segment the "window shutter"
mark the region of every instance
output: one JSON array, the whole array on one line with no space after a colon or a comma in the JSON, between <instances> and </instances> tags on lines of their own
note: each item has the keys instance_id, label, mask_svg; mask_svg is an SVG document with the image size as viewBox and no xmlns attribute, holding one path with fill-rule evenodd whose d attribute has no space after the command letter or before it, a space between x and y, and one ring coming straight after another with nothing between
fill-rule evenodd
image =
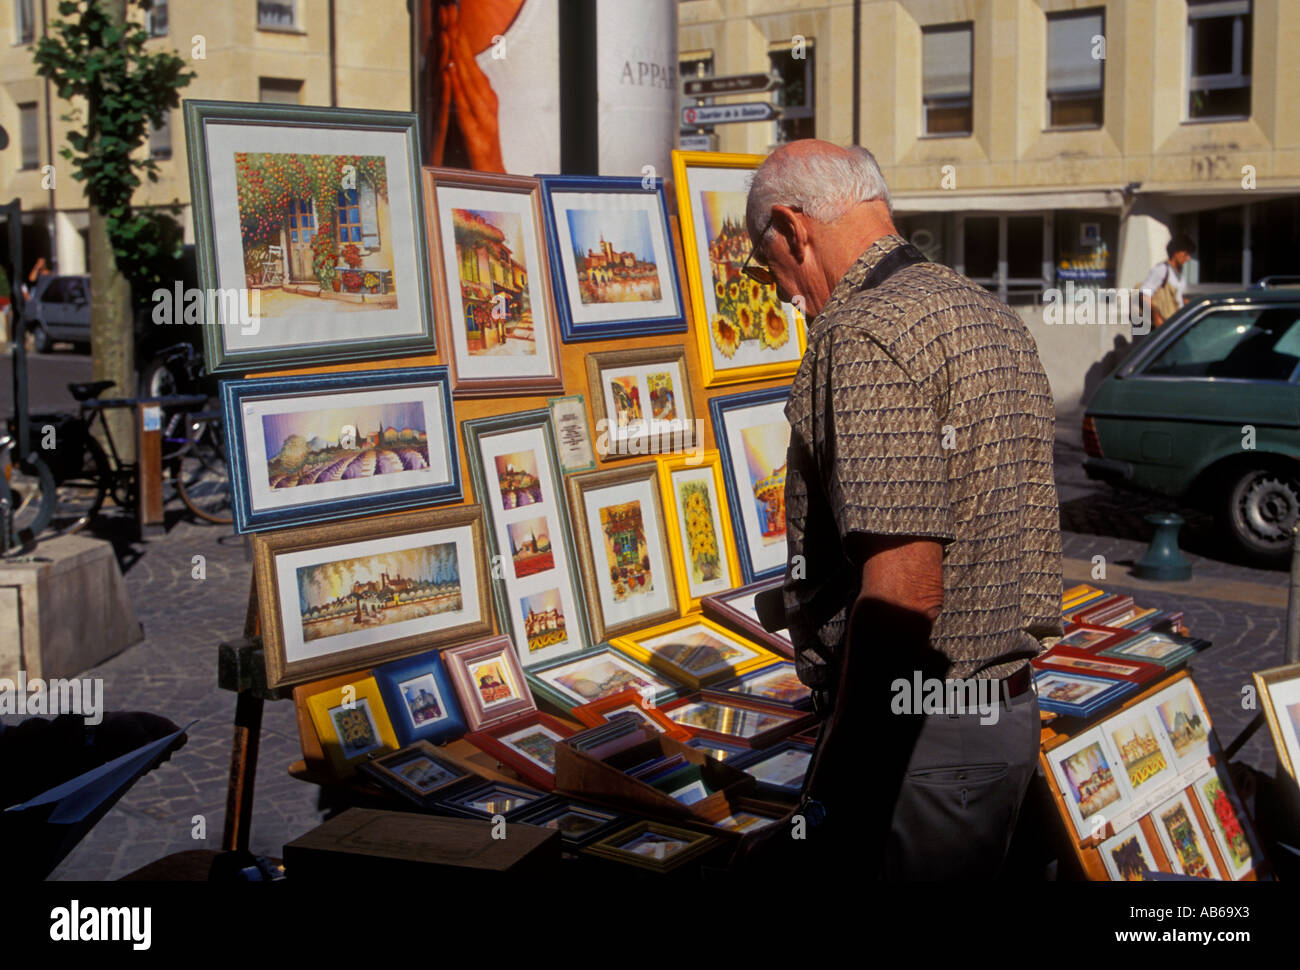
<instances>
[{"instance_id":1,"label":"window shutter","mask_svg":"<svg viewBox=\"0 0 1300 970\"><path fill-rule=\"evenodd\" d=\"M968 25L963 27L928 30L923 31L923 96L927 98L963 96L971 96L972 51L972 30Z\"/></svg>"},{"instance_id":2,"label":"window shutter","mask_svg":"<svg viewBox=\"0 0 1300 970\"><path fill-rule=\"evenodd\" d=\"M1102 61L1092 57L1093 37L1103 34L1103 20L1101 12L1065 17L1053 17L1048 20L1048 67L1047 88L1049 95L1100 91L1102 87Z\"/></svg>"},{"instance_id":3,"label":"window shutter","mask_svg":"<svg viewBox=\"0 0 1300 970\"><path fill-rule=\"evenodd\" d=\"M367 180L359 179L359 204L362 227L362 237L363 245L370 248L377 248L380 244L377 211L377 194L372 184Z\"/></svg>"}]
</instances>

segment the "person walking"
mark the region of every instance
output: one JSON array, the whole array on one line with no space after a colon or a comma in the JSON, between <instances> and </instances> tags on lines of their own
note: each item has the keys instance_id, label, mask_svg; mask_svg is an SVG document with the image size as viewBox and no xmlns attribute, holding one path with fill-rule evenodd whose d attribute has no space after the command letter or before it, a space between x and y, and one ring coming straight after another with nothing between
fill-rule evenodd
<instances>
[{"instance_id":1,"label":"person walking","mask_svg":"<svg viewBox=\"0 0 1300 970\"><path fill-rule=\"evenodd\" d=\"M1186 287L1183 269L1196 251L1196 244L1186 235L1178 234L1171 239L1166 248L1167 258L1154 265L1140 286L1142 298L1150 307L1152 329L1157 328L1186 303L1185 291Z\"/></svg>"}]
</instances>

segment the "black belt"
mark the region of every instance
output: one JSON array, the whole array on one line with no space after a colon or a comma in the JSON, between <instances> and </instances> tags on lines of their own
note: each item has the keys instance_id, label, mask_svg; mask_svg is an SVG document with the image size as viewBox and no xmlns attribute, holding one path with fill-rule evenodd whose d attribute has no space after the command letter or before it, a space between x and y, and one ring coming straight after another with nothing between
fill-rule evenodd
<instances>
[{"instance_id":1,"label":"black belt","mask_svg":"<svg viewBox=\"0 0 1300 970\"><path fill-rule=\"evenodd\" d=\"M1031 664L1025 663L1020 669L1000 680L1002 696L1009 699L1019 696L1030 690L1034 682Z\"/></svg>"}]
</instances>

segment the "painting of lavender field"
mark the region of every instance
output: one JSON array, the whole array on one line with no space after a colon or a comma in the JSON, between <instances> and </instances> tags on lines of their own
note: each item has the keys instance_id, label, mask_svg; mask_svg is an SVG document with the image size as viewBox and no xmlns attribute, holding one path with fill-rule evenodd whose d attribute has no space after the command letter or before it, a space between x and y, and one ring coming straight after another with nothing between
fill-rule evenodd
<instances>
[{"instance_id":1,"label":"painting of lavender field","mask_svg":"<svg viewBox=\"0 0 1300 970\"><path fill-rule=\"evenodd\" d=\"M428 469L429 457L424 403L417 401L300 411L261 415L269 487L280 489Z\"/></svg>"}]
</instances>

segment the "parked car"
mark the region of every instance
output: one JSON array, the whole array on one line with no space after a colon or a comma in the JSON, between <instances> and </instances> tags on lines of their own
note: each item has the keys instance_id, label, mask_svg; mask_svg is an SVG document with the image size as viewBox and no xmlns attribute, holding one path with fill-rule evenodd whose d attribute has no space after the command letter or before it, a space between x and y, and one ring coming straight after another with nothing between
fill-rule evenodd
<instances>
[{"instance_id":1,"label":"parked car","mask_svg":"<svg viewBox=\"0 0 1300 970\"><path fill-rule=\"evenodd\" d=\"M24 314L29 331L33 334L35 349L40 352L48 352L56 341L66 341L88 346L91 338L90 276L86 275L60 275L48 274L38 279L25 307Z\"/></svg>"},{"instance_id":2,"label":"parked car","mask_svg":"<svg viewBox=\"0 0 1300 970\"><path fill-rule=\"evenodd\" d=\"M1090 397L1083 421L1086 472L1091 478L1170 497L1213 513L1226 538L1248 559L1260 565L1278 565L1289 558L1300 497L1300 289L1259 288L1209 295L1187 305L1142 341Z\"/></svg>"}]
</instances>

